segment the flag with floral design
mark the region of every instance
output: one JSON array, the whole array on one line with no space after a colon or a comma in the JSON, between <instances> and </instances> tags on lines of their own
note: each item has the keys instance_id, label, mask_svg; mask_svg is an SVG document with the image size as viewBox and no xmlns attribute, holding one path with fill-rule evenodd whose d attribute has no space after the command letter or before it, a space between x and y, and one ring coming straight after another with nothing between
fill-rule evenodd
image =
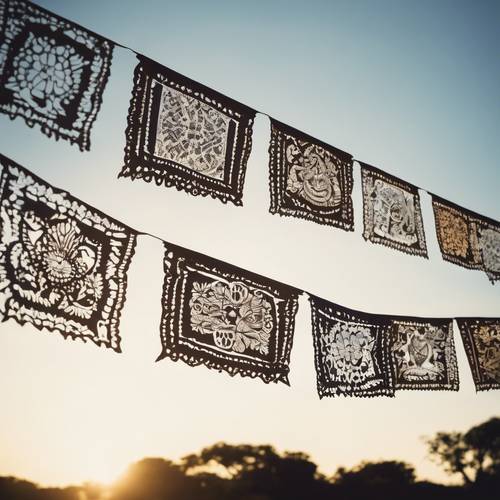
<instances>
[{"instance_id":1,"label":"flag with floral design","mask_svg":"<svg viewBox=\"0 0 500 500\"><path fill-rule=\"evenodd\" d=\"M237 373L243 376L259 377L266 382L279 381L288 384L289 361L297 305L298 290L203 255L183 249L165 242L165 274L161 328L162 352L158 359L169 357L174 360L180 359L193 366L202 364L233 375Z\"/></svg>"},{"instance_id":2,"label":"flag with floral design","mask_svg":"<svg viewBox=\"0 0 500 500\"><path fill-rule=\"evenodd\" d=\"M120 352L119 318L125 297L127 271L135 246L136 235L132 230L62 191L53 187L0 154L0 310L5 320L12 318L21 324L29 323L38 328L59 332L65 337L89 340Z\"/></svg>"},{"instance_id":3,"label":"flag with floral design","mask_svg":"<svg viewBox=\"0 0 500 500\"><path fill-rule=\"evenodd\" d=\"M0 0L0 25L3 31L0 43L0 111L13 118L22 117L29 126L38 125L44 134L68 140L79 145L81 151L90 149L90 130L101 105L103 91L109 76L113 47L111 42L49 12L33 3L22 0Z\"/></svg>"},{"instance_id":4,"label":"flag with floral design","mask_svg":"<svg viewBox=\"0 0 500 500\"><path fill-rule=\"evenodd\" d=\"M318 393L320 397L341 395L348 396L368 397L385 395L394 396L394 387L390 368L388 352L388 322L380 317L342 307L310 294L312 325Z\"/></svg>"}]
</instances>

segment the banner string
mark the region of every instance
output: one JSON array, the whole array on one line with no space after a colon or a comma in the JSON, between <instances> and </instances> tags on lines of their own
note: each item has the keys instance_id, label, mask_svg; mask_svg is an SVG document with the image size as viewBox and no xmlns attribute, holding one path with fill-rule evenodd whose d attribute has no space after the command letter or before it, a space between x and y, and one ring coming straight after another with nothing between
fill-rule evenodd
<instances>
[{"instance_id":1,"label":"banner string","mask_svg":"<svg viewBox=\"0 0 500 500\"><path fill-rule=\"evenodd\" d=\"M66 22L71 23L81 29L89 32L100 38L104 39L114 45L129 51L133 53L137 56L149 58L148 57L132 48L93 31L72 20L66 18L57 14L50 10L36 4L30 0L25 0L30 4L34 5L41 10L49 14ZM268 113L259 110L251 106L247 106L255 111L256 113L267 117L271 120L282 121L276 119ZM410 183L415 187L431 196L436 196L432 192L413 183ZM364 163L368 163L353 157L353 161ZM498 224L500 223L494 219L487 216L482 217L488 218ZM465 208L472 213L473 211L461 205L462 208Z\"/></svg>"}]
</instances>

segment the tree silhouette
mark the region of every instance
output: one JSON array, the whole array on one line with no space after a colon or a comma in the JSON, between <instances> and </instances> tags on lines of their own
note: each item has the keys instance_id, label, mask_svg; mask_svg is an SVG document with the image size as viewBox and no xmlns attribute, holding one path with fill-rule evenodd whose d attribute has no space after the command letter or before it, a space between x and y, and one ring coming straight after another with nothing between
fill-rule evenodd
<instances>
[{"instance_id":1,"label":"tree silhouette","mask_svg":"<svg viewBox=\"0 0 500 500\"><path fill-rule=\"evenodd\" d=\"M316 465L307 454L300 452L278 452L272 445L230 444L220 442L185 457L176 463L163 458L146 458L131 465L121 479L108 488L91 483L65 488L42 488L34 483L12 477L0 477L0 500L240 500L376 500L380 499L431 500L483 500L496 499L500 490L500 418L493 418L464 432L441 432L427 440L431 456L440 462L450 474L460 473L463 478L463 486L440 485L425 481L416 481L413 465L400 461L363 462L351 469L339 468L334 476L328 480L318 472Z\"/></svg>"},{"instance_id":2,"label":"tree silhouette","mask_svg":"<svg viewBox=\"0 0 500 500\"><path fill-rule=\"evenodd\" d=\"M488 486L495 484L500 485L500 418L495 417L472 428L465 433L457 432L439 432L433 437L426 440L431 458L440 463L449 474L460 474L465 485Z\"/></svg>"},{"instance_id":3,"label":"tree silhouette","mask_svg":"<svg viewBox=\"0 0 500 500\"><path fill-rule=\"evenodd\" d=\"M209 470L220 471L221 475L231 480L231 487L226 489L231 498L252 498L261 500L274 499L278 500L283 499L294 500L311 498L311 494L325 489L326 482L322 476L317 473L317 467L304 452L294 453L286 452L280 455L271 445L232 445L224 443L216 443L215 445L205 448L198 454L189 455L183 458L182 465L186 472L195 474L200 471L205 471Z\"/></svg>"},{"instance_id":4,"label":"tree silhouette","mask_svg":"<svg viewBox=\"0 0 500 500\"><path fill-rule=\"evenodd\" d=\"M195 472L198 470L204 470L217 469L226 477L233 479L237 479L244 473L268 466L278 455L272 446L268 445L259 445L257 446L244 444L240 445L232 445L220 442L209 447L203 448L199 454L192 454L184 457L181 462L183 469L189 472Z\"/></svg>"},{"instance_id":5,"label":"tree silhouette","mask_svg":"<svg viewBox=\"0 0 500 500\"><path fill-rule=\"evenodd\" d=\"M408 496L415 482L415 472L413 467L405 462L395 461L383 461L381 462L363 462L356 467L350 470L343 468L339 468L333 478L333 481L342 497L347 498L400 498Z\"/></svg>"},{"instance_id":6,"label":"tree silhouette","mask_svg":"<svg viewBox=\"0 0 500 500\"><path fill-rule=\"evenodd\" d=\"M415 482L415 472L413 467L405 462L395 461L384 461L380 462L364 462L349 471L344 468L339 468L334 476L333 481L338 484L348 484L352 482L356 482L365 484L372 486L391 484L407 486Z\"/></svg>"},{"instance_id":7,"label":"tree silhouette","mask_svg":"<svg viewBox=\"0 0 500 500\"><path fill-rule=\"evenodd\" d=\"M4 500L81 500L82 497L78 494L82 491L78 487L58 488L40 488L34 483L12 477L0 477L0 499Z\"/></svg>"},{"instance_id":8,"label":"tree silhouette","mask_svg":"<svg viewBox=\"0 0 500 500\"><path fill-rule=\"evenodd\" d=\"M23 498L27 500L37 499L37 493L38 495L37 486L33 483L12 477L0 477L0 498L5 499L14 498L12 499Z\"/></svg>"}]
</instances>

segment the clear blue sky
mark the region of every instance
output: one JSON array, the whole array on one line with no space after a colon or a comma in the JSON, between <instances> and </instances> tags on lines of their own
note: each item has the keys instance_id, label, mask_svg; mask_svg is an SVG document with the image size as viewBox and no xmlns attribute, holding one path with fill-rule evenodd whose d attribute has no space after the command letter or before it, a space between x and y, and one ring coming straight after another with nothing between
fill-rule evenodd
<instances>
[{"instance_id":1,"label":"clear blue sky","mask_svg":"<svg viewBox=\"0 0 500 500\"><path fill-rule=\"evenodd\" d=\"M500 220L500 100L500 2L496 1L243 1L138 2L130 0L72 2L44 0L39 4L143 53L160 62L421 187L495 219ZM0 325L0 391L2 395L0 474L13 474L52 484L114 477L131 461L146 456L179 457L216 441L273 443L280 449L308 451L326 474L340 465L351 466L364 459L404 459L416 465L419 476L445 481L445 476L426 459L421 437L442 430L462 430L500 413L498 392L475 394L463 347L457 342L461 382L459 393L403 392L393 400L317 399L308 304L301 300L291 365L291 387L271 386L173 362L152 363L160 349L158 331L162 274L161 247L156 241L141 239L130 272L130 283L122 321L123 355L8 322ZM131 54L117 48L103 105L91 135L92 151L83 154L64 141L55 142L18 120L0 116L0 151L54 184L136 228L321 295L346 306L372 312L428 316L499 315L500 285L492 287L483 273L465 270L442 261L436 242L429 197L421 195L430 261L364 242L361 235L362 215L358 170L355 174L355 233L351 233L268 214L267 174L268 120L257 117L242 209L137 181L116 178L122 164L126 118L135 61Z\"/></svg>"}]
</instances>

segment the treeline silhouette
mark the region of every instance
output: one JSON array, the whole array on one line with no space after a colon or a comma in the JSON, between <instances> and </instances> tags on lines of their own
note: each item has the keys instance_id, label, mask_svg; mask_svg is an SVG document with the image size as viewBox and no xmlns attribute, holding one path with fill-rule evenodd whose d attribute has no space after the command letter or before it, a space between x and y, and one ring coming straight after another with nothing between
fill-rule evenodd
<instances>
[{"instance_id":1,"label":"treeline silhouette","mask_svg":"<svg viewBox=\"0 0 500 500\"><path fill-rule=\"evenodd\" d=\"M221 443L202 449L199 453L186 456L176 463L162 458L146 458L131 465L122 478L113 485L105 486L90 483L64 488L42 488L31 482L11 477L0 477L0 500L237 500L328 500L403 499L407 500L486 499L500 498L500 417L491 419L465 432L440 432L426 440L430 458L440 463L448 474L461 476L462 485L452 486L416 480L414 467L401 461L364 462L351 469L339 468L331 478L318 472L316 465L307 454L300 452L278 453L271 445L234 445Z\"/></svg>"}]
</instances>

